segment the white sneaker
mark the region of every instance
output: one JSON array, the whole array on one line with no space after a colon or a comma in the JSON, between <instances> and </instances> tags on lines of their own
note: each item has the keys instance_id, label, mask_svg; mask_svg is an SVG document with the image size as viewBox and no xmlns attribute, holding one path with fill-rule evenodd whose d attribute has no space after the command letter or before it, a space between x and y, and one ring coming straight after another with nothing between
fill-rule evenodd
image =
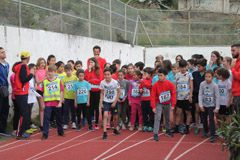
<instances>
[{"instance_id":1,"label":"white sneaker","mask_svg":"<svg viewBox=\"0 0 240 160\"><path fill-rule=\"evenodd\" d=\"M74 121L72 124L72 128L71 126L72 129L76 129L76 123Z\"/></svg>"},{"instance_id":2,"label":"white sneaker","mask_svg":"<svg viewBox=\"0 0 240 160\"><path fill-rule=\"evenodd\" d=\"M65 130L69 129L68 128L68 125L64 125L63 128Z\"/></svg>"},{"instance_id":3,"label":"white sneaker","mask_svg":"<svg viewBox=\"0 0 240 160\"><path fill-rule=\"evenodd\" d=\"M34 129L38 129L37 128L33 123L31 126L30 124L30 128Z\"/></svg>"},{"instance_id":4,"label":"white sneaker","mask_svg":"<svg viewBox=\"0 0 240 160\"><path fill-rule=\"evenodd\" d=\"M131 127L131 122L129 122L128 125L128 127Z\"/></svg>"},{"instance_id":5,"label":"white sneaker","mask_svg":"<svg viewBox=\"0 0 240 160\"><path fill-rule=\"evenodd\" d=\"M120 129L120 127L118 125L116 129L119 131Z\"/></svg>"},{"instance_id":6,"label":"white sneaker","mask_svg":"<svg viewBox=\"0 0 240 160\"><path fill-rule=\"evenodd\" d=\"M122 130L126 130L126 128L125 124L122 124Z\"/></svg>"}]
</instances>

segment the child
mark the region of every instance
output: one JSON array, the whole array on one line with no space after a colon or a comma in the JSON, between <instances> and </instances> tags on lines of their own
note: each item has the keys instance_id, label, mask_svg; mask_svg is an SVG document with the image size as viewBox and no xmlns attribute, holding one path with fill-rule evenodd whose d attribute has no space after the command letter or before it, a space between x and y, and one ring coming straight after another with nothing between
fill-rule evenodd
<instances>
[{"instance_id":1,"label":"child","mask_svg":"<svg viewBox=\"0 0 240 160\"><path fill-rule=\"evenodd\" d=\"M118 78L117 74L115 73L117 73L117 69L116 64L113 64L109 67L112 69L113 73L111 78L114 78L112 79L117 80Z\"/></svg>"},{"instance_id":2,"label":"child","mask_svg":"<svg viewBox=\"0 0 240 160\"><path fill-rule=\"evenodd\" d=\"M112 70L109 68L108 68L104 70L104 75L105 79L100 83L101 95L101 97L100 104L103 109L104 113L103 122L103 129L104 133L103 136L103 140L107 140L107 134L106 129L107 126L108 112L111 111L113 115L114 123L114 129L113 133L116 135L120 135L120 134L116 128L118 123L118 107L117 102L121 94L120 87L117 81L111 78L112 74Z\"/></svg>"},{"instance_id":3,"label":"child","mask_svg":"<svg viewBox=\"0 0 240 160\"><path fill-rule=\"evenodd\" d=\"M155 68L154 72L155 70L154 75L152 81L152 85L155 85L153 84L159 80L158 77L158 70L164 67L162 65L160 62Z\"/></svg>"},{"instance_id":4,"label":"child","mask_svg":"<svg viewBox=\"0 0 240 160\"><path fill-rule=\"evenodd\" d=\"M190 103L192 103L193 82L193 78L191 73L187 72L187 61L185 60L180 60L179 62L179 66L180 72L177 73L175 77L175 85L177 93L177 111L176 124L175 128L174 133L179 133L179 131L178 126L179 126L183 111L187 112L186 113L187 120L186 123L186 127L183 132L183 134L189 134L189 127L191 120L191 108Z\"/></svg>"},{"instance_id":5,"label":"child","mask_svg":"<svg viewBox=\"0 0 240 160\"><path fill-rule=\"evenodd\" d=\"M38 97L39 111L40 125L40 129L42 132L43 127L43 123L44 109L43 92L43 87L42 83L46 78L46 62L44 58L39 58L36 65L37 69L35 76L35 80L37 85L37 93L42 96Z\"/></svg>"},{"instance_id":6,"label":"child","mask_svg":"<svg viewBox=\"0 0 240 160\"><path fill-rule=\"evenodd\" d=\"M206 68L208 70L209 69L214 70L215 67L222 67L220 56L219 52L217 51L212 51L211 56L211 61L210 59L209 63Z\"/></svg>"},{"instance_id":7,"label":"child","mask_svg":"<svg viewBox=\"0 0 240 160\"><path fill-rule=\"evenodd\" d=\"M55 76L61 80L66 76L66 73L64 71L64 63L62 61L58 61L56 64L57 68L57 72Z\"/></svg>"},{"instance_id":8,"label":"child","mask_svg":"<svg viewBox=\"0 0 240 160\"><path fill-rule=\"evenodd\" d=\"M103 80L103 73L101 69L100 68L97 58L93 57L91 59L90 57L88 69L85 70L85 75L84 79L89 82L91 87L90 96L90 113L93 117L94 115L94 110L95 112L95 118L96 116L95 123L95 129L99 129L98 123L99 121L99 109L100 91L99 86L101 81Z\"/></svg>"},{"instance_id":9,"label":"child","mask_svg":"<svg viewBox=\"0 0 240 160\"><path fill-rule=\"evenodd\" d=\"M53 55L49 55L47 59L47 63L48 67L50 65L55 65L56 63L56 57Z\"/></svg>"},{"instance_id":10,"label":"child","mask_svg":"<svg viewBox=\"0 0 240 160\"><path fill-rule=\"evenodd\" d=\"M213 69L214 75L213 81L217 84L218 84L218 79L217 70L221 68L222 67L216 67Z\"/></svg>"},{"instance_id":11,"label":"child","mask_svg":"<svg viewBox=\"0 0 240 160\"><path fill-rule=\"evenodd\" d=\"M104 65L104 69L109 68L110 68L111 64L109 63L105 63Z\"/></svg>"},{"instance_id":12,"label":"child","mask_svg":"<svg viewBox=\"0 0 240 160\"><path fill-rule=\"evenodd\" d=\"M154 117L150 103L151 97L152 82L152 76L153 72L154 72L152 68L148 67L147 67L143 70L144 74L144 78L140 85L139 90L141 94L141 105L143 121L144 126L142 130L144 132L149 131L147 132L151 132L153 131Z\"/></svg>"},{"instance_id":13,"label":"child","mask_svg":"<svg viewBox=\"0 0 240 160\"><path fill-rule=\"evenodd\" d=\"M130 81L129 87L129 91L128 94L129 104L131 107L131 127L128 129L133 132L135 123L136 116L136 112L138 111L139 121L139 126L138 130L141 131L142 129L142 125L143 121L141 105L141 100L140 95L139 88L141 81L142 75L140 71L134 71L133 75L133 79L134 80Z\"/></svg>"},{"instance_id":14,"label":"child","mask_svg":"<svg viewBox=\"0 0 240 160\"><path fill-rule=\"evenodd\" d=\"M214 113L216 113L217 114L220 107L219 102L219 90L217 84L212 81L214 74L215 73L211 70L207 70L205 73L205 81L200 84L199 95L199 105L200 109L202 112L202 118L204 130L202 135L202 139L203 138L207 137L208 131L208 120L207 116L209 115L209 125L211 137L210 138L210 142L215 142L215 128Z\"/></svg>"},{"instance_id":15,"label":"child","mask_svg":"<svg viewBox=\"0 0 240 160\"><path fill-rule=\"evenodd\" d=\"M233 79L232 74L231 68L232 58L228 57L224 57L223 62L222 63L224 68L228 70L230 73L230 77L229 78L232 83L232 77Z\"/></svg>"},{"instance_id":16,"label":"child","mask_svg":"<svg viewBox=\"0 0 240 160\"><path fill-rule=\"evenodd\" d=\"M48 67L47 76L47 80L46 78L43 82L43 91L45 106L44 115L43 134L42 138L40 139L44 140L48 138L49 128L49 124L51 113L52 112L54 112L56 116L56 119L58 131L58 135L64 137L65 135L62 126L62 108L63 94L64 88L62 84L61 80L56 77L55 76L57 70L55 65L51 65Z\"/></svg>"},{"instance_id":17,"label":"child","mask_svg":"<svg viewBox=\"0 0 240 160\"><path fill-rule=\"evenodd\" d=\"M90 84L86 81L84 79L84 70L80 69L76 73L79 80L79 81L76 82L73 87L74 95L74 104L76 108L77 112L77 131L80 131L81 129L81 123L80 125L81 119L81 113L82 111L83 115L86 115L89 127L88 128L89 131L94 131L92 127L91 116L89 111L90 101L90 89L91 91Z\"/></svg>"},{"instance_id":18,"label":"child","mask_svg":"<svg viewBox=\"0 0 240 160\"><path fill-rule=\"evenodd\" d=\"M128 65L127 72L125 79L129 81L133 80L133 77L134 67L132 63L131 63Z\"/></svg>"},{"instance_id":19,"label":"child","mask_svg":"<svg viewBox=\"0 0 240 160\"><path fill-rule=\"evenodd\" d=\"M154 124L154 141L158 141L158 134L160 123L162 111L162 109L164 109L166 129L166 135L171 137L175 136L170 132L170 114L171 106L174 107L176 103L176 90L174 84L170 82L170 81L166 79L168 73L166 69L159 69L158 71L159 79L153 86L151 92L151 104L153 112L154 113L156 114Z\"/></svg>"},{"instance_id":20,"label":"child","mask_svg":"<svg viewBox=\"0 0 240 160\"><path fill-rule=\"evenodd\" d=\"M187 62L188 66L187 64L188 68L188 72L192 74L195 70L196 72L195 61L193 59L189 59Z\"/></svg>"},{"instance_id":21,"label":"child","mask_svg":"<svg viewBox=\"0 0 240 160\"><path fill-rule=\"evenodd\" d=\"M155 57L155 60L158 62L163 63L164 57L161 55L159 55Z\"/></svg>"},{"instance_id":22,"label":"child","mask_svg":"<svg viewBox=\"0 0 240 160\"><path fill-rule=\"evenodd\" d=\"M232 84L230 80L229 81L230 74L228 70L224 68L221 68L217 70L217 73L219 77L218 85L219 91L219 100L220 108L219 113L220 119L228 122L228 125L230 122L230 113L231 115L230 107L232 94L231 91L231 86Z\"/></svg>"},{"instance_id":23,"label":"child","mask_svg":"<svg viewBox=\"0 0 240 160\"><path fill-rule=\"evenodd\" d=\"M121 68L122 71L124 71L126 77L127 73L128 65L123 65ZM125 78L125 77L124 76L124 78Z\"/></svg>"},{"instance_id":24,"label":"child","mask_svg":"<svg viewBox=\"0 0 240 160\"><path fill-rule=\"evenodd\" d=\"M74 85L74 84L77 80L77 77L74 75L72 75L72 66L69 64L68 64L64 66L64 68L66 75L67 76L62 79L62 82L64 86L64 112L63 110L64 116L64 124L63 128L64 130L68 129L69 112L69 108L71 112L71 118L72 124L71 128L74 129L76 129L76 111L74 105L74 93L72 89Z\"/></svg>"},{"instance_id":25,"label":"child","mask_svg":"<svg viewBox=\"0 0 240 160\"><path fill-rule=\"evenodd\" d=\"M135 70L139 70L142 74L143 73L143 69L145 65L144 63L140 61L140 62L135 63L134 67L135 65Z\"/></svg>"},{"instance_id":26,"label":"child","mask_svg":"<svg viewBox=\"0 0 240 160\"><path fill-rule=\"evenodd\" d=\"M79 60L75 62L75 67L76 71L80 69L82 69L82 61Z\"/></svg>"},{"instance_id":27,"label":"child","mask_svg":"<svg viewBox=\"0 0 240 160\"><path fill-rule=\"evenodd\" d=\"M73 60L68 60L67 63L68 64L72 66L72 75L73 75L77 76L76 75L75 65Z\"/></svg>"},{"instance_id":28,"label":"child","mask_svg":"<svg viewBox=\"0 0 240 160\"><path fill-rule=\"evenodd\" d=\"M122 130L126 130L126 116L127 116L129 120L130 118L130 112L127 98L128 96L129 87L129 83L128 81L124 79L125 72L123 70L119 70L118 73L118 82L120 85L121 94L118 101L119 113L118 111L119 115L119 120L121 116L122 124Z\"/></svg>"},{"instance_id":29,"label":"child","mask_svg":"<svg viewBox=\"0 0 240 160\"><path fill-rule=\"evenodd\" d=\"M117 69L115 73L115 75L118 75L118 71L120 70L121 64L121 60L120 59L116 59L111 63L114 64L115 64Z\"/></svg>"}]
</instances>

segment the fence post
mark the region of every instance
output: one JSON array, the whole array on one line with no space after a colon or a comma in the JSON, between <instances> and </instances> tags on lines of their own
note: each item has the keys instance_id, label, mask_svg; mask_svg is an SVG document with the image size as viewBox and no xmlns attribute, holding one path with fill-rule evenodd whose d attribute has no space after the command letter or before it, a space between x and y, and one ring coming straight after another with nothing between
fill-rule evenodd
<instances>
[{"instance_id":1,"label":"fence post","mask_svg":"<svg viewBox=\"0 0 240 160\"><path fill-rule=\"evenodd\" d=\"M190 21L191 17L191 14L190 16L191 11L189 9L188 12L188 33L189 31L188 36L188 45L191 46L191 19Z\"/></svg>"},{"instance_id":2,"label":"fence post","mask_svg":"<svg viewBox=\"0 0 240 160\"><path fill-rule=\"evenodd\" d=\"M110 31L110 41L112 41L112 7L111 0L109 0L109 5L110 19L110 25L109 23L110 29L109 27Z\"/></svg>"},{"instance_id":3,"label":"fence post","mask_svg":"<svg viewBox=\"0 0 240 160\"><path fill-rule=\"evenodd\" d=\"M62 9L62 0L60 0L60 12L61 22L60 26L61 24L60 28L60 31L63 32L63 22Z\"/></svg>"},{"instance_id":4,"label":"fence post","mask_svg":"<svg viewBox=\"0 0 240 160\"><path fill-rule=\"evenodd\" d=\"M22 18L21 15L22 17L21 12L21 0L19 0L19 26L21 29L22 25Z\"/></svg>"},{"instance_id":5,"label":"fence post","mask_svg":"<svg viewBox=\"0 0 240 160\"><path fill-rule=\"evenodd\" d=\"M89 28L89 36L91 39L91 0L88 0L88 14Z\"/></svg>"},{"instance_id":6,"label":"fence post","mask_svg":"<svg viewBox=\"0 0 240 160\"><path fill-rule=\"evenodd\" d=\"M127 5L125 3L125 18L124 16L125 20L125 41L127 38L127 14L126 9Z\"/></svg>"}]
</instances>

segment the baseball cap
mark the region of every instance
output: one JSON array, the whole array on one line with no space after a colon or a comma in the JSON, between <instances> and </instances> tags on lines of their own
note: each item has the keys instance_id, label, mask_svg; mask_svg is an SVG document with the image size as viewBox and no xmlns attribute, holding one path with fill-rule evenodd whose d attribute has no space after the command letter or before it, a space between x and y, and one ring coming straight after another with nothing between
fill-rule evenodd
<instances>
[{"instance_id":1,"label":"baseball cap","mask_svg":"<svg viewBox=\"0 0 240 160\"><path fill-rule=\"evenodd\" d=\"M21 54L21 58L27 58L31 56L33 56L27 51L22 51Z\"/></svg>"}]
</instances>

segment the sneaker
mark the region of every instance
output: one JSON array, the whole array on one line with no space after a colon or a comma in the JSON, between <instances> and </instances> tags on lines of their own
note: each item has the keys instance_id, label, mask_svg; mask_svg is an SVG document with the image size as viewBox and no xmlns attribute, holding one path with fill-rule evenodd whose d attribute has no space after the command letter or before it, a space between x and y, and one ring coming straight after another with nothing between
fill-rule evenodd
<instances>
[{"instance_id":1,"label":"sneaker","mask_svg":"<svg viewBox=\"0 0 240 160\"><path fill-rule=\"evenodd\" d=\"M164 125L162 128L162 132L165 133L166 133L166 129Z\"/></svg>"},{"instance_id":2,"label":"sneaker","mask_svg":"<svg viewBox=\"0 0 240 160\"><path fill-rule=\"evenodd\" d=\"M186 127L182 133L183 134L189 134L189 129L186 129Z\"/></svg>"},{"instance_id":3,"label":"sneaker","mask_svg":"<svg viewBox=\"0 0 240 160\"><path fill-rule=\"evenodd\" d=\"M215 136L211 136L210 139L211 144L212 143L216 141Z\"/></svg>"},{"instance_id":4,"label":"sneaker","mask_svg":"<svg viewBox=\"0 0 240 160\"><path fill-rule=\"evenodd\" d=\"M128 125L128 127L131 127L131 122L129 122Z\"/></svg>"},{"instance_id":5,"label":"sneaker","mask_svg":"<svg viewBox=\"0 0 240 160\"><path fill-rule=\"evenodd\" d=\"M91 120L93 122L95 122L95 118L93 116Z\"/></svg>"},{"instance_id":6,"label":"sneaker","mask_svg":"<svg viewBox=\"0 0 240 160\"><path fill-rule=\"evenodd\" d=\"M79 125L77 129L77 131L80 131L81 130L81 126Z\"/></svg>"},{"instance_id":7,"label":"sneaker","mask_svg":"<svg viewBox=\"0 0 240 160\"><path fill-rule=\"evenodd\" d=\"M97 124L95 127L95 130L99 130L99 126Z\"/></svg>"},{"instance_id":8,"label":"sneaker","mask_svg":"<svg viewBox=\"0 0 240 160\"><path fill-rule=\"evenodd\" d=\"M120 134L120 132L116 129L114 129L113 134L117 135L118 137Z\"/></svg>"},{"instance_id":9,"label":"sneaker","mask_svg":"<svg viewBox=\"0 0 240 160\"><path fill-rule=\"evenodd\" d=\"M69 129L68 128L68 125L64 125L63 128L65 130Z\"/></svg>"},{"instance_id":10,"label":"sneaker","mask_svg":"<svg viewBox=\"0 0 240 160\"><path fill-rule=\"evenodd\" d=\"M16 139L19 140L26 140L30 138L30 135L24 133L22 136L17 136Z\"/></svg>"},{"instance_id":11,"label":"sneaker","mask_svg":"<svg viewBox=\"0 0 240 160\"><path fill-rule=\"evenodd\" d=\"M34 132L29 129L27 130L26 131L27 134L32 134Z\"/></svg>"},{"instance_id":12,"label":"sneaker","mask_svg":"<svg viewBox=\"0 0 240 160\"><path fill-rule=\"evenodd\" d=\"M62 132L58 133L58 137L59 136L65 137L66 135L63 133L65 132Z\"/></svg>"},{"instance_id":13,"label":"sneaker","mask_svg":"<svg viewBox=\"0 0 240 160\"><path fill-rule=\"evenodd\" d=\"M172 131L172 133L180 133L178 127L176 125Z\"/></svg>"},{"instance_id":14,"label":"sneaker","mask_svg":"<svg viewBox=\"0 0 240 160\"><path fill-rule=\"evenodd\" d=\"M37 131L37 129L30 128L32 129L29 129L33 132Z\"/></svg>"},{"instance_id":15,"label":"sneaker","mask_svg":"<svg viewBox=\"0 0 240 160\"><path fill-rule=\"evenodd\" d=\"M125 124L122 124L122 130L126 130L126 128Z\"/></svg>"},{"instance_id":16,"label":"sneaker","mask_svg":"<svg viewBox=\"0 0 240 160\"><path fill-rule=\"evenodd\" d=\"M103 134L103 140L107 140L107 134Z\"/></svg>"},{"instance_id":17,"label":"sneaker","mask_svg":"<svg viewBox=\"0 0 240 160\"><path fill-rule=\"evenodd\" d=\"M131 126L129 129L129 131L133 131L134 130L134 126Z\"/></svg>"},{"instance_id":18,"label":"sneaker","mask_svg":"<svg viewBox=\"0 0 240 160\"><path fill-rule=\"evenodd\" d=\"M183 131L183 126L181 125L179 125L178 129L181 134Z\"/></svg>"},{"instance_id":19,"label":"sneaker","mask_svg":"<svg viewBox=\"0 0 240 160\"><path fill-rule=\"evenodd\" d=\"M50 126L52 127L50 128L56 128L57 126L55 122L51 122Z\"/></svg>"},{"instance_id":20,"label":"sneaker","mask_svg":"<svg viewBox=\"0 0 240 160\"><path fill-rule=\"evenodd\" d=\"M208 135L206 132L203 132L201 138L205 138L209 136Z\"/></svg>"},{"instance_id":21,"label":"sneaker","mask_svg":"<svg viewBox=\"0 0 240 160\"><path fill-rule=\"evenodd\" d=\"M200 128L196 127L194 133L195 134L199 134L199 129Z\"/></svg>"},{"instance_id":22,"label":"sneaker","mask_svg":"<svg viewBox=\"0 0 240 160\"><path fill-rule=\"evenodd\" d=\"M86 119L83 119L82 121L82 125L85 126L86 126Z\"/></svg>"},{"instance_id":23,"label":"sneaker","mask_svg":"<svg viewBox=\"0 0 240 160\"><path fill-rule=\"evenodd\" d=\"M31 123L30 128L35 129L37 129L37 126L33 124L32 125Z\"/></svg>"},{"instance_id":24,"label":"sneaker","mask_svg":"<svg viewBox=\"0 0 240 160\"><path fill-rule=\"evenodd\" d=\"M148 127L148 132L152 132L153 130L153 128L152 127Z\"/></svg>"},{"instance_id":25,"label":"sneaker","mask_svg":"<svg viewBox=\"0 0 240 160\"><path fill-rule=\"evenodd\" d=\"M88 130L90 131L94 131L94 130L91 125L90 127L89 125Z\"/></svg>"},{"instance_id":26,"label":"sneaker","mask_svg":"<svg viewBox=\"0 0 240 160\"><path fill-rule=\"evenodd\" d=\"M71 127L72 129L76 129L76 124L77 123L73 122Z\"/></svg>"},{"instance_id":27,"label":"sneaker","mask_svg":"<svg viewBox=\"0 0 240 160\"><path fill-rule=\"evenodd\" d=\"M3 136L10 137L12 135L6 131L4 132L0 132L0 135Z\"/></svg>"},{"instance_id":28,"label":"sneaker","mask_svg":"<svg viewBox=\"0 0 240 160\"><path fill-rule=\"evenodd\" d=\"M108 128L106 129L110 129L111 127L109 123L106 127Z\"/></svg>"},{"instance_id":29,"label":"sneaker","mask_svg":"<svg viewBox=\"0 0 240 160\"><path fill-rule=\"evenodd\" d=\"M139 124L138 131L142 131L142 126L140 125Z\"/></svg>"},{"instance_id":30,"label":"sneaker","mask_svg":"<svg viewBox=\"0 0 240 160\"><path fill-rule=\"evenodd\" d=\"M148 128L147 126L144 126L142 130L144 132L146 132Z\"/></svg>"},{"instance_id":31,"label":"sneaker","mask_svg":"<svg viewBox=\"0 0 240 160\"><path fill-rule=\"evenodd\" d=\"M170 137L174 137L173 133L171 132L170 131L170 130L166 132L166 136Z\"/></svg>"},{"instance_id":32,"label":"sneaker","mask_svg":"<svg viewBox=\"0 0 240 160\"><path fill-rule=\"evenodd\" d=\"M43 135L41 139L41 140L45 140L49 137L47 135Z\"/></svg>"},{"instance_id":33,"label":"sneaker","mask_svg":"<svg viewBox=\"0 0 240 160\"><path fill-rule=\"evenodd\" d=\"M158 142L159 141L158 136L158 134L154 134L154 141Z\"/></svg>"},{"instance_id":34,"label":"sneaker","mask_svg":"<svg viewBox=\"0 0 240 160\"><path fill-rule=\"evenodd\" d=\"M117 129L118 130L120 130L120 126L118 124Z\"/></svg>"},{"instance_id":35,"label":"sneaker","mask_svg":"<svg viewBox=\"0 0 240 160\"><path fill-rule=\"evenodd\" d=\"M14 131L10 134L13 136L16 136L16 131Z\"/></svg>"},{"instance_id":36,"label":"sneaker","mask_svg":"<svg viewBox=\"0 0 240 160\"><path fill-rule=\"evenodd\" d=\"M39 128L41 133L43 130L43 126L40 126Z\"/></svg>"}]
</instances>

